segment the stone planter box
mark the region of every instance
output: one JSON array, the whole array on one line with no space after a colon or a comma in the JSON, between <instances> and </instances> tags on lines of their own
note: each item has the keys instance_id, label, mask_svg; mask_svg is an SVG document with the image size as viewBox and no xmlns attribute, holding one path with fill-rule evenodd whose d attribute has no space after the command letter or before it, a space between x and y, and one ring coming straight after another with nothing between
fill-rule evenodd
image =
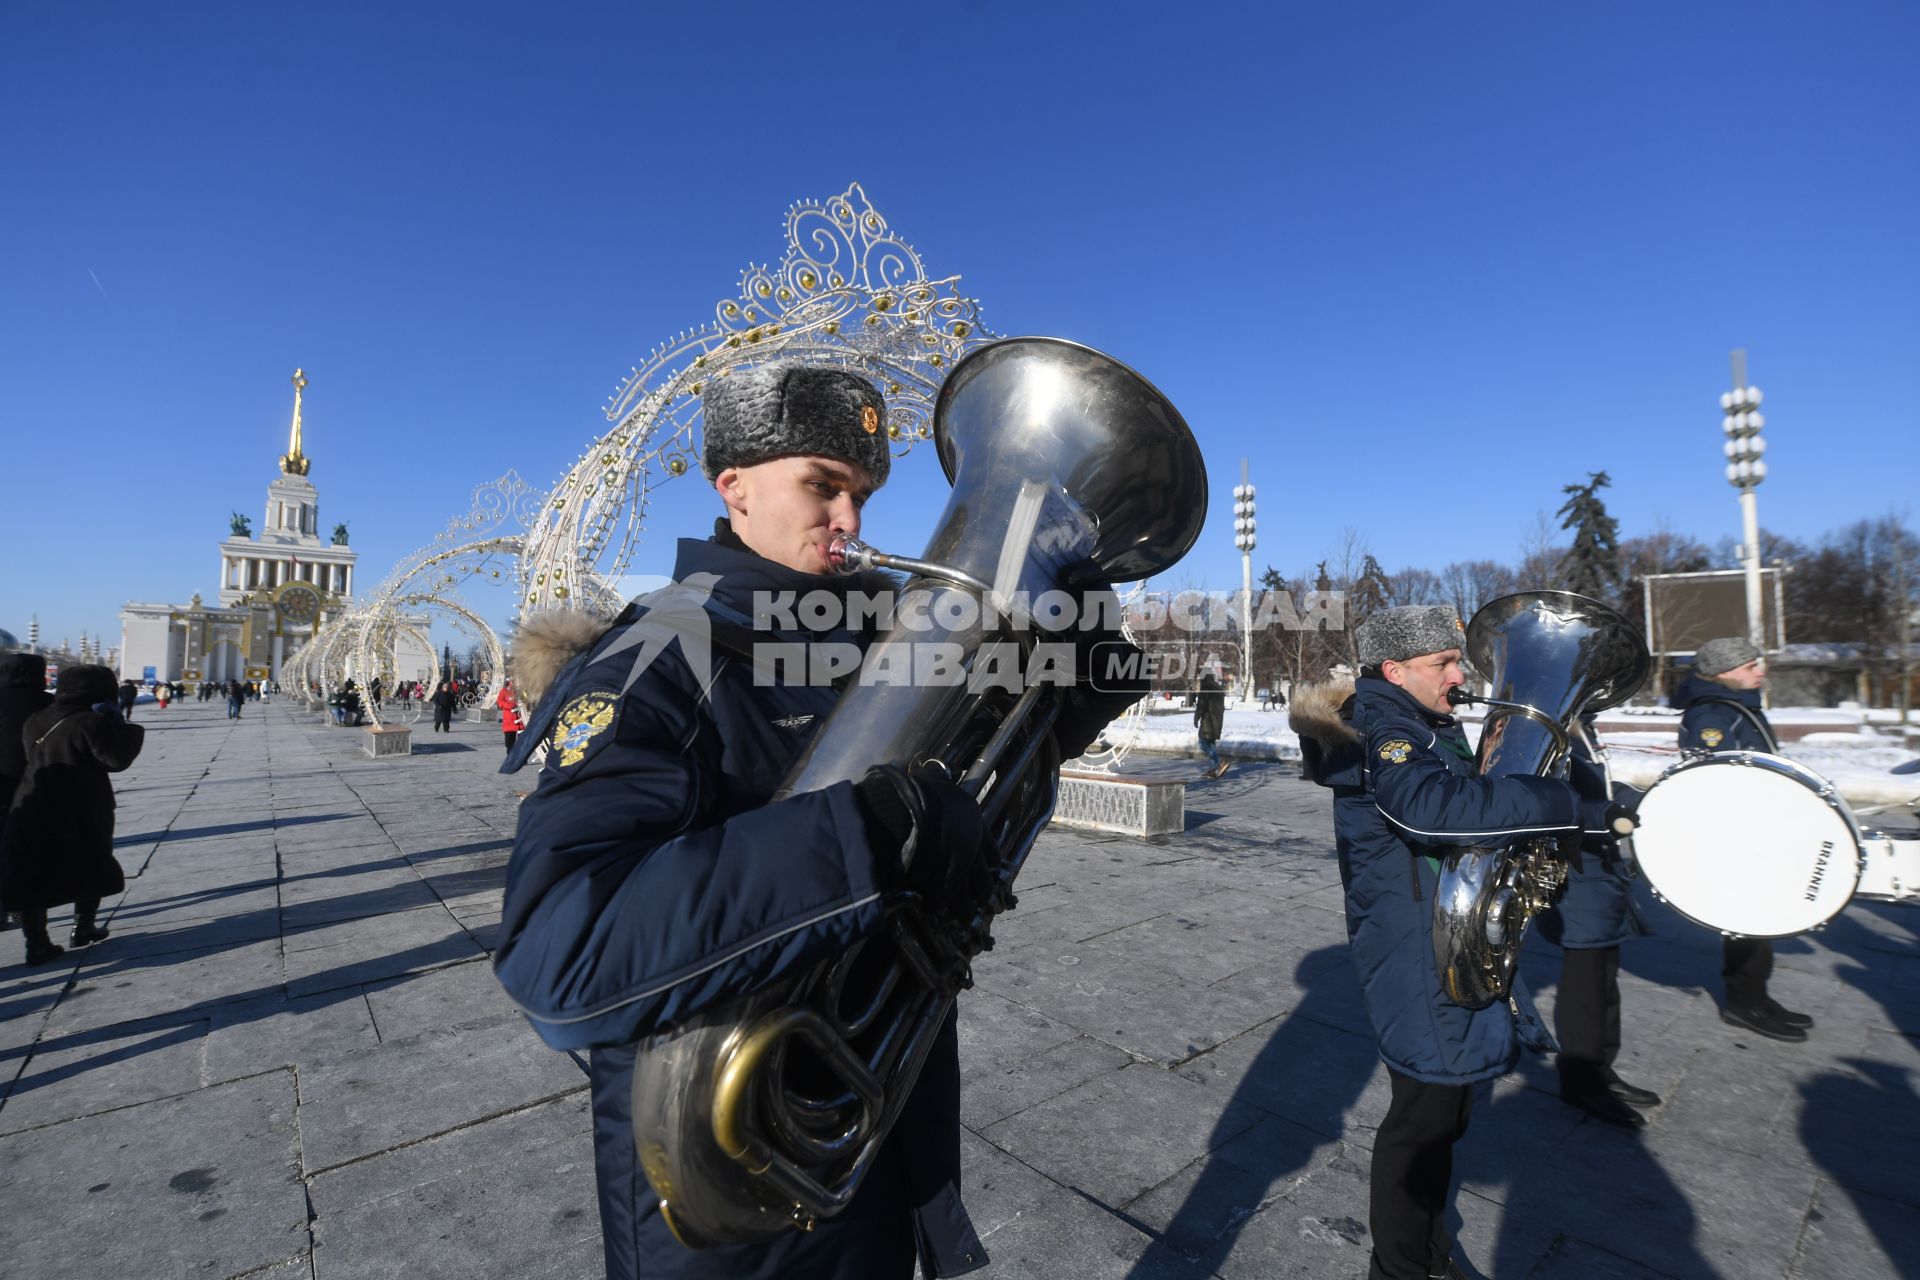
<instances>
[{"instance_id":1,"label":"stone planter box","mask_svg":"<svg viewBox=\"0 0 1920 1280\"><path fill-rule=\"evenodd\" d=\"M1184 831L1184 783L1176 780L1062 771L1059 792L1052 823L1067 827L1148 836L1179 834Z\"/></svg>"},{"instance_id":2,"label":"stone planter box","mask_svg":"<svg viewBox=\"0 0 1920 1280\"><path fill-rule=\"evenodd\" d=\"M498 706L476 706L467 710L465 718L470 723L498 723L500 719L500 712Z\"/></svg>"},{"instance_id":3,"label":"stone planter box","mask_svg":"<svg viewBox=\"0 0 1920 1280\"><path fill-rule=\"evenodd\" d=\"M386 725L376 728L368 725L365 729L367 736L366 748L372 758L382 758L410 756L412 728L404 725Z\"/></svg>"}]
</instances>

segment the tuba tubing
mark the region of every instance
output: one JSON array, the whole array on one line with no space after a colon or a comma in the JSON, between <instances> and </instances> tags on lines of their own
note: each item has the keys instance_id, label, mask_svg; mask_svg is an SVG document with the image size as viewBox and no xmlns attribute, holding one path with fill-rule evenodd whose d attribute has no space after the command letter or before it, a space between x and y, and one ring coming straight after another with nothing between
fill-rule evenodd
<instances>
[{"instance_id":1,"label":"tuba tubing","mask_svg":"<svg viewBox=\"0 0 1920 1280\"><path fill-rule=\"evenodd\" d=\"M1646 644L1630 621L1603 603L1571 592L1536 590L1495 599L1476 612L1467 630L1468 658L1494 687L1491 697L1456 696L1451 701L1484 703L1488 708L1476 755L1476 773L1483 778L1531 774L1566 779L1570 766L1570 738L1581 716L1625 702L1644 682L1651 663ZM1482 1008L1509 997L1520 945L1531 918L1558 899L1579 839L1568 849L1559 837L1529 837L1501 844L1455 847L1443 856L1430 927L1435 964L1446 998L1467 1008Z\"/></svg>"}]
</instances>

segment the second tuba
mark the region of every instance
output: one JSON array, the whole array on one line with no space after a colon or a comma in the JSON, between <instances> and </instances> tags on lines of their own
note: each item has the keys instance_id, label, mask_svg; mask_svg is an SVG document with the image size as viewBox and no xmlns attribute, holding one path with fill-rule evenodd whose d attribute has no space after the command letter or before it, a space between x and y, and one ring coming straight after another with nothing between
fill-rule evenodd
<instances>
[{"instance_id":1,"label":"second tuba","mask_svg":"<svg viewBox=\"0 0 1920 1280\"><path fill-rule=\"evenodd\" d=\"M1013 880L1052 812L1060 767L1051 733L1064 691L1047 683L881 681L863 677L879 670L913 671L916 645L963 653L965 669L1027 672L1035 633L1014 627L1021 602L1146 578L1177 563L1197 537L1206 513L1205 467L1191 432L1169 401L1130 368L1098 352L1053 338L1023 338L984 345L957 362L936 401L932 429L952 494L922 557L889 556L846 538L835 543L843 567L896 569L909 574L890 625L778 791L782 797L862 778L872 766L937 763L979 802L998 858L992 885L980 901L932 902L901 892L889 902L883 930L798 977L704 1013L641 1045L633 1076L632 1120L639 1161L678 1240L692 1248L759 1240L833 1216L849 1205L909 1096L975 955L991 944L991 919L1014 905Z\"/></svg>"},{"instance_id":2,"label":"second tuba","mask_svg":"<svg viewBox=\"0 0 1920 1280\"><path fill-rule=\"evenodd\" d=\"M1483 777L1529 774L1566 778L1579 717L1622 703L1644 683L1651 663L1645 640L1626 618L1599 601L1566 591L1536 591L1503 596L1478 609L1467 628L1467 657L1492 686L1492 695L1481 699L1456 690L1455 702L1483 703L1488 708L1476 755L1476 772ZM1454 848L1443 858L1432 916L1432 945L1442 988L1453 1003L1479 1009L1507 997L1525 928L1535 914L1553 904L1564 887L1569 857L1557 836Z\"/></svg>"}]
</instances>

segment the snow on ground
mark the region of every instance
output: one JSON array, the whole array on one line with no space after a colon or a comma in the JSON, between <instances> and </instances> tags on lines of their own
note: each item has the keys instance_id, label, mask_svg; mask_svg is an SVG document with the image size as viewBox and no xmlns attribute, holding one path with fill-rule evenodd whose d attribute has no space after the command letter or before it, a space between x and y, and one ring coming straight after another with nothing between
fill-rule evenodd
<instances>
[{"instance_id":1,"label":"snow on ground","mask_svg":"<svg viewBox=\"0 0 1920 1280\"><path fill-rule=\"evenodd\" d=\"M1774 718L1848 726L1851 732L1823 731L1783 745L1783 753L1834 782L1849 803L1864 811L1920 802L1920 754L1904 747L1897 735L1861 725L1861 712L1826 708L1786 708L1768 713ZM1300 755L1298 736L1288 727L1286 712L1230 707L1224 718L1221 754L1242 759L1297 760ZM1644 789L1678 759L1673 726L1653 720L1647 730L1603 734L1613 773L1618 780ZM1190 710L1147 715L1132 749L1156 754L1199 755ZM1478 741L1478 721L1465 721L1469 738ZM1665 709L1651 709L1677 723L1678 715ZM1889 724L1897 713L1884 713Z\"/></svg>"}]
</instances>

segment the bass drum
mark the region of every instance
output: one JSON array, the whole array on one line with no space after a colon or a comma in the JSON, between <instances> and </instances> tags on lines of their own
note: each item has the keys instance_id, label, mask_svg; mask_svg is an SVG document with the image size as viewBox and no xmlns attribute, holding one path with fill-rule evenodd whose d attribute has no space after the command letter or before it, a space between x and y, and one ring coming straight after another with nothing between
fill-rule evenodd
<instances>
[{"instance_id":1,"label":"bass drum","mask_svg":"<svg viewBox=\"0 0 1920 1280\"><path fill-rule=\"evenodd\" d=\"M1854 816L1835 788L1821 776L1792 760L1757 752L1729 752L1686 759L1666 770L1642 799L1633 844L1636 860L1658 897L1697 923L1731 934L1759 938L1787 937L1819 926L1836 916L1852 897L1861 877L1863 836Z\"/></svg>"}]
</instances>

